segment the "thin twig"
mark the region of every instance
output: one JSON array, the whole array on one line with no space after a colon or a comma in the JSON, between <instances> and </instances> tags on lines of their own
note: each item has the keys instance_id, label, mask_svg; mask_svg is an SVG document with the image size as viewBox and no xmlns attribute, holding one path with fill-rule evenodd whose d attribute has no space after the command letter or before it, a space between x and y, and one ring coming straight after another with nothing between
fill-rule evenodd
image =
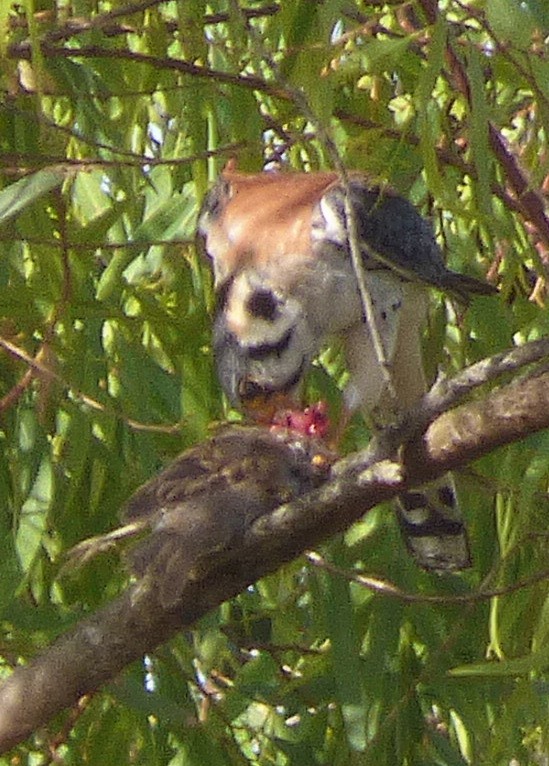
<instances>
[{"instance_id":1,"label":"thin twig","mask_svg":"<svg viewBox=\"0 0 549 766\"><path fill-rule=\"evenodd\" d=\"M58 383L65 392L70 394L74 399L79 401L95 411L105 413L117 418L134 430L167 434L178 433L181 429L182 423L170 425L147 424L125 417L114 409L99 402L71 385L58 373L40 361L39 356L33 357L10 341L0 336L0 347L12 356L26 363L32 371Z\"/></svg>"},{"instance_id":2,"label":"thin twig","mask_svg":"<svg viewBox=\"0 0 549 766\"><path fill-rule=\"evenodd\" d=\"M389 581L343 569L329 562L325 558L315 551L308 551L305 556L309 563L331 574L345 579L371 591L408 603L455 604L471 604L507 595L539 583L544 580L549 580L549 569L542 570L529 577L511 584L505 587L485 590L481 589L472 593L456 595L430 595L410 593L402 590Z\"/></svg>"},{"instance_id":3,"label":"thin twig","mask_svg":"<svg viewBox=\"0 0 549 766\"><path fill-rule=\"evenodd\" d=\"M526 174L521 167L517 159L509 152L502 132L489 120L487 125L489 141L495 156L502 168L512 190L520 201L530 220L535 227L541 240L549 247L549 219L546 213L544 201L540 194L532 188ZM447 78L451 83L467 100L470 106L472 102L471 88L467 72L462 62L449 41L446 48L446 55L449 64ZM419 0L431 24L435 23L439 13L438 4L433 0Z\"/></svg>"},{"instance_id":4,"label":"thin twig","mask_svg":"<svg viewBox=\"0 0 549 766\"><path fill-rule=\"evenodd\" d=\"M87 251L104 251L125 249L131 251L131 250L148 248L155 246L180 246L187 247L195 244L195 238L185 238L161 239L152 238L147 240L109 242L105 241L88 242L72 241L68 241L67 246L72 249L76 249L80 253ZM30 237L25 234L20 236L6 235L0 235L0 242L8 243L23 242L27 244L48 247L54 249L61 249L64 245L57 239L46 239L35 237Z\"/></svg>"},{"instance_id":5,"label":"thin twig","mask_svg":"<svg viewBox=\"0 0 549 766\"><path fill-rule=\"evenodd\" d=\"M290 98L301 113L313 126L321 143L327 152L334 167L338 174L340 183L344 193L345 226L353 268L357 282L363 310L370 334L378 363L381 369L390 400L394 401L396 394L391 374L391 364L386 355L374 310L373 299L366 280L358 232L358 225L356 213L351 202L351 190L348 173L335 143L325 126L312 109L304 93L294 88L282 79L276 68L274 74L282 89ZM374 258L376 253L371 253Z\"/></svg>"},{"instance_id":6,"label":"thin twig","mask_svg":"<svg viewBox=\"0 0 549 766\"><path fill-rule=\"evenodd\" d=\"M259 76L247 74L236 74L214 69L180 59L152 56L127 49L119 48L110 49L97 45L75 48L54 46L44 43L41 47L42 55L48 58L97 58L123 60L127 60L149 66L153 69L175 71L191 76L216 81L217 83L243 87L287 100L292 100L289 94L283 91L279 85L271 83ZM20 43L9 46L8 51L9 58L19 58L27 60L31 58L31 48L29 43Z\"/></svg>"},{"instance_id":7,"label":"thin twig","mask_svg":"<svg viewBox=\"0 0 549 766\"><path fill-rule=\"evenodd\" d=\"M4 172L8 170L20 170L22 165L25 169L39 169L52 165L59 167L86 169L101 167L135 167L139 169L144 167L167 166L172 166L176 167L190 165L198 160L214 158L225 155L231 155L248 147L249 143L242 141L238 142L212 150L205 150L185 157L169 158L152 157L122 150L116 147L89 139L79 132L46 120L45 124L52 128L66 133L72 138L97 149L103 149L117 156L113 159L109 160L102 158L88 158L82 159L42 154L0 153L0 163ZM25 110L12 110L23 114ZM127 156L127 161L119 158L123 156Z\"/></svg>"}]
</instances>

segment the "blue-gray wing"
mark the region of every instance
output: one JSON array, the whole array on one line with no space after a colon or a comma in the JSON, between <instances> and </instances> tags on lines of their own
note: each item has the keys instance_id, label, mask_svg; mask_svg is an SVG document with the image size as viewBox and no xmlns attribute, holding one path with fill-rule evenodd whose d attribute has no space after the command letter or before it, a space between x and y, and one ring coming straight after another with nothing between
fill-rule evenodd
<instances>
[{"instance_id":1,"label":"blue-gray wing","mask_svg":"<svg viewBox=\"0 0 549 766\"><path fill-rule=\"evenodd\" d=\"M455 295L461 300L467 302L470 293L491 294L496 291L493 286L469 276L456 273L446 268L430 223L420 215L409 201L381 187L368 186L363 177L350 180L351 202L355 213L359 238L362 246L364 268L369 269L387 268L398 273L407 280L420 281ZM340 184L335 184L326 191L319 203L316 215L313 220L313 240L327 239L340 246L346 246L344 191Z\"/></svg>"}]
</instances>

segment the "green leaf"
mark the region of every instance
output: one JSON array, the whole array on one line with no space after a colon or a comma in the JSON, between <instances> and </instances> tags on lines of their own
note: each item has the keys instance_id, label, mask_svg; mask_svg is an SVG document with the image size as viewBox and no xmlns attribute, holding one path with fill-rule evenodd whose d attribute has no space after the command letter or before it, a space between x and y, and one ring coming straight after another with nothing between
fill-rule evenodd
<instances>
[{"instance_id":1,"label":"green leaf","mask_svg":"<svg viewBox=\"0 0 549 766\"><path fill-rule=\"evenodd\" d=\"M525 0L524 5L530 12L533 18L540 28L543 34L546 34L549 29L549 7L545 0Z\"/></svg>"},{"instance_id":2,"label":"green leaf","mask_svg":"<svg viewBox=\"0 0 549 766\"><path fill-rule=\"evenodd\" d=\"M371 74L382 73L391 68L398 66L401 59L409 50L413 37L408 36L389 39L371 39L364 47L361 57L364 63L366 70Z\"/></svg>"},{"instance_id":3,"label":"green leaf","mask_svg":"<svg viewBox=\"0 0 549 766\"><path fill-rule=\"evenodd\" d=\"M549 667L549 649L527 656L514 659L507 659L490 662L476 663L458 666L449 671L450 675L458 677L479 676L508 676L513 677L526 675L534 671L541 672L545 670Z\"/></svg>"},{"instance_id":4,"label":"green leaf","mask_svg":"<svg viewBox=\"0 0 549 766\"><path fill-rule=\"evenodd\" d=\"M47 517L54 491L54 479L49 455L43 455L37 474L30 491L21 509L21 517L16 540L17 549L23 569L27 571L35 559L40 549L47 524Z\"/></svg>"},{"instance_id":5,"label":"green leaf","mask_svg":"<svg viewBox=\"0 0 549 766\"><path fill-rule=\"evenodd\" d=\"M177 232L181 234L182 230L188 230L190 222L196 214L196 203L188 194L172 194L171 198L164 201L151 212L141 224L137 226L131 234L131 241L138 243L154 243L158 240L170 240Z\"/></svg>"},{"instance_id":6,"label":"green leaf","mask_svg":"<svg viewBox=\"0 0 549 766\"><path fill-rule=\"evenodd\" d=\"M470 109L471 131L471 145L477 176L475 188L478 210L481 216L490 222L492 213L491 206L492 157L489 147L489 141L488 132L489 128L488 113L488 108L483 70L484 62L476 49L472 45L468 55L469 61L468 71L471 90L471 105Z\"/></svg>"},{"instance_id":7,"label":"green leaf","mask_svg":"<svg viewBox=\"0 0 549 766\"><path fill-rule=\"evenodd\" d=\"M135 253L132 249L126 250L119 247L112 257L107 267L102 274L97 287L96 297L98 301L107 301L116 292L121 290L123 286L123 273L135 257Z\"/></svg>"},{"instance_id":8,"label":"green leaf","mask_svg":"<svg viewBox=\"0 0 549 766\"><path fill-rule=\"evenodd\" d=\"M518 2L514 0L486 0L486 14L490 25L501 42L509 41L520 47L525 47L529 44L535 25L527 3Z\"/></svg>"},{"instance_id":9,"label":"green leaf","mask_svg":"<svg viewBox=\"0 0 549 766\"><path fill-rule=\"evenodd\" d=\"M0 4L0 56L4 57L7 48L9 27L10 6L7 2Z\"/></svg>"},{"instance_id":10,"label":"green leaf","mask_svg":"<svg viewBox=\"0 0 549 766\"><path fill-rule=\"evenodd\" d=\"M361 752L365 750L367 743L366 732L367 710L365 702L363 683L364 665L360 658L360 642L355 628L350 586L342 577L326 576L324 597L325 617L331 642L332 671L336 689L337 698L340 704L349 746L355 751Z\"/></svg>"},{"instance_id":11,"label":"green leaf","mask_svg":"<svg viewBox=\"0 0 549 766\"><path fill-rule=\"evenodd\" d=\"M437 141L441 131L440 106L438 100L433 98L433 92L438 78L443 66L448 30L442 14L440 14L433 30L429 54L425 67L421 74L416 91L416 98L418 117L418 128L420 143L428 185L431 191L445 200L447 194L444 181L439 169L439 164L436 152Z\"/></svg>"},{"instance_id":12,"label":"green leaf","mask_svg":"<svg viewBox=\"0 0 549 766\"><path fill-rule=\"evenodd\" d=\"M29 207L37 200L62 184L67 175L65 171L49 169L44 169L23 178L0 191L0 226Z\"/></svg>"}]
</instances>

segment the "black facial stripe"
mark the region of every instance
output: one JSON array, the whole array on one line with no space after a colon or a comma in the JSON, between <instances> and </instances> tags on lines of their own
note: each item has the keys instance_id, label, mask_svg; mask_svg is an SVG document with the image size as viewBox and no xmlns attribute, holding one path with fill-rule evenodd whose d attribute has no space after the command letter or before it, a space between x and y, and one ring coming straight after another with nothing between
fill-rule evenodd
<instances>
[{"instance_id":1,"label":"black facial stripe","mask_svg":"<svg viewBox=\"0 0 549 766\"><path fill-rule=\"evenodd\" d=\"M267 397L276 393L276 391L272 386L262 385L254 381L244 379L240 382L239 389L239 396L244 401L248 399L255 399L261 396Z\"/></svg>"},{"instance_id":2,"label":"black facial stripe","mask_svg":"<svg viewBox=\"0 0 549 766\"><path fill-rule=\"evenodd\" d=\"M229 292L235 278L234 275L227 278L219 287L216 292L216 312L219 313L224 310L227 304Z\"/></svg>"},{"instance_id":3,"label":"black facial stripe","mask_svg":"<svg viewBox=\"0 0 549 766\"><path fill-rule=\"evenodd\" d=\"M273 322L279 313L279 301L271 290L263 289L257 289L250 297L247 302L247 306L248 310L252 316Z\"/></svg>"},{"instance_id":4,"label":"black facial stripe","mask_svg":"<svg viewBox=\"0 0 549 766\"><path fill-rule=\"evenodd\" d=\"M256 361L260 361L270 356L275 356L280 357L284 351L288 348L293 334L293 328L290 328L277 342L260 344L248 347L247 352L250 359Z\"/></svg>"},{"instance_id":5,"label":"black facial stripe","mask_svg":"<svg viewBox=\"0 0 549 766\"><path fill-rule=\"evenodd\" d=\"M382 265L372 256L365 251L362 251L362 265L365 270L371 272L390 272L393 270L388 266Z\"/></svg>"},{"instance_id":6,"label":"black facial stripe","mask_svg":"<svg viewBox=\"0 0 549 766\"><path fill-rule=\"evenodd\" d=\"M402 522L402 526L406 533L410 538L429 537L438 537L442 536L455 537L461 536L464 532L464 527L462 523L456 522L438 520L416 525L408 523L405 521Z\"/></svg>"}]
</instances>

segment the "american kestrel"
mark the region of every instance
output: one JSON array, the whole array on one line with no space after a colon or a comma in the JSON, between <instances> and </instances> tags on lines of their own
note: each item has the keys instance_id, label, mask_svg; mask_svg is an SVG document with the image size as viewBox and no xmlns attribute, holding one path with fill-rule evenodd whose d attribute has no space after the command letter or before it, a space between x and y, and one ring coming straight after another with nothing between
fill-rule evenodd
<instances>
[{"instance_id":1,"label":"american kestrel","mask_svg":"<svg viewBox=\"0 0 549 766\"><path fill-rule=\"evenodd\" d=\"M363 272L376 326L390 372L393 396L389 396L387 372L380 362L351 259L344 189L336 172L295 173L271 172L244 174L227 167L205 199L197 226L212 264L217 301L212 340L221 385L233 404L251 410L271 404L273 412L293 401L315 356L332 336L342 338L350 379L343 398L348 412L360 409L379 425L409 410L427 390L422 360L421 337L428 306L428 287L436 287L466 302L470 293L490 294L495 290L489 284L447 269L429 223L419 215L410 203L390 190L370 184L365 176L355 172L349 175L350 202L356 222ZM458 570L470 565L469 546L451 475L399 497L399 516L408 546L422 567L439 571Z\"/></svg>"}]
</instances>

